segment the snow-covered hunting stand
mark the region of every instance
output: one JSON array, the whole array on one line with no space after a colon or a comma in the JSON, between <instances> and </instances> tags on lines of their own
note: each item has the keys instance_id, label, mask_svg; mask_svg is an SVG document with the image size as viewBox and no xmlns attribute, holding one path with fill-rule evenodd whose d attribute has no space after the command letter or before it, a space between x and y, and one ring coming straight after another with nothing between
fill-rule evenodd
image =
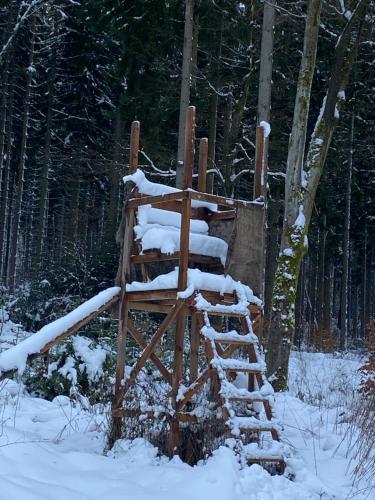
<instances>
[{"instance_id":1,"label":"snow-covered hunting stand","mask_svg":"<svg viewBox=\"0 0 375 500\"><path fill-rule=\"evenodd\" d=\"M197 191L193 189L195 108L191 107L187 111L184 169L184 189L180 190L148 181L137 167L139 143L139 122L134 122L132 127L129 175L123 179L127 191L120 234L122 253L118 278L121 289L117 366L112 418L111 443L122 436L122 422L133 417L141 419L159 419L169 424L169 454L183 454L185 432L203 427L203 432L218 430L214 440L223 442L237 450L242 460L248 463L273 463L281 471L285 466L279 443L278 427L272 412L273 391L265 376L265 366L257 335L262 316L261 301L251 292L261 293L263 277L263 254L264 204L258 201L248 202L213 195L206 193L207 140L201 138L198 171ZM148 360L152 362L167 384L169 397L164 406L154 400L139 405L133 388L141 371ZM162 318L154 334L147 341L130 316L131 311L159 313ZM172 325L172 370L168 368L155 352ZM125 371L128 334L144 349L134 366ZM239 278L251 285L252 289L240 282Z\"/></svg>"},{"instance_id":2,"label":"snow-covered hunting stand","mask_svg":"<svg viewBox=\"0 0 375 500\"><path fill-rule=\"evenodd\" d=\"M207 139L200 139L197 190L193 190L195 127L195 108L189 107L187 112L184 169L184 185L182 190L148 181L142 171L138 169L139 122L132 122L129 175L125 177L125 200L118 238L121 244L121 255L116 287L106 290L13 348L0 354L0 379L17 370L22 372L27 361L44 353L106 309L119 301L119 319L116 373L109 446L124 435L122 431L136 422L134 436L143 434L148 422L169 445L165 448L170 455L178 454L189 461L202 457L221 444L233 447L243 464L250 463L269 464L274 471L283 472L285 465L278 426L272 410L273 390L265 376L265 363L258 339L262 317L261 301L257 296L262 296L264 248L264 204L258 200L251 202L218 196L206 193ZM137 323L144 311L158 325L153 333ZM142 349L133 366L127 366L128 354L136 344ZM261 195L262 177L261 171L254 181ZM257 163L263 163L258 148ZM157 369L158 374L150 370L151 364ZM142 395L138 385L143 381ZM150 389L144 391L145 380Z\"/></svg>"}]
</instances>

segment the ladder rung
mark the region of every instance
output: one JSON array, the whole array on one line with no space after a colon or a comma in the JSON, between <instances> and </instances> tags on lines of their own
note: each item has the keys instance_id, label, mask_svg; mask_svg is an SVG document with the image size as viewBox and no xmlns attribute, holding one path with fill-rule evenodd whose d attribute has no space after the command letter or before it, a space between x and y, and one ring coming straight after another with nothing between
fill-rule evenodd
<instances>
[{"instance_id":1,"label":"ladder rung","mask_svg":"<svg viewBox=\"0 0 375 500\"><path fill-rule=\"evenodd\" d=\"M238 372L255 373L263 373L265 368L263 363L250 363L244 360L239 359L227 358L222 358L218 356L212 359L211 363L213 367L217 368L221 368L226 371Z\"/></svg>"},{"instance_id":2,"label":"ladder rung","mask_svg":"<svg viewBox=\"0 0 375 500\"><path fill-rule=\"evenodd\" d=\"M256 432L270 432L279 430L277 423L273 421L261 421L254 417L243 417L237 416L232 418L228 422L229 426L234 434L238 434L237 430L243 431Z\"/></svg>"}]
</instances>

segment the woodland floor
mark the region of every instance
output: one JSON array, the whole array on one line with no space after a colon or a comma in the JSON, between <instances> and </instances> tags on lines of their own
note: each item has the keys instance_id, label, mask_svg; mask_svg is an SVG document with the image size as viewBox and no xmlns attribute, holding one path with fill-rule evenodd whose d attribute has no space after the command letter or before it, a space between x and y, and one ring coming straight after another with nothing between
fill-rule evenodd
<instances>
[{"instance_id":1,"label":"woodland floor","mask_svg":"<svg viewBox=\"0 0 375 500\"><path fill-rule=\"evenodd\" d=\"M346 418L358 383L357 369L361 363L361 357L354 355L344 356L303 352L292 354L289 391L277 395L277 414L284 426L283 440L291 446L293 455L288 470L295 474L293 482L284 476L272 476L256 464L241 471L231 451L222 447L210 458L194 467L189 466L176 459L171 460L157 456L157 449L142 439L119 442L109 456L103 456L107 418L101 406L85 408L60 395L51 402L30 395L15 381L5 381L0 386L0 500L7 500L95 500L124 500L243 500L366 499L375 499L375 492L367 489L368 484L354 483L351 472L355 466L355 445L351 444Z\"/></svg>"}]
</instances>

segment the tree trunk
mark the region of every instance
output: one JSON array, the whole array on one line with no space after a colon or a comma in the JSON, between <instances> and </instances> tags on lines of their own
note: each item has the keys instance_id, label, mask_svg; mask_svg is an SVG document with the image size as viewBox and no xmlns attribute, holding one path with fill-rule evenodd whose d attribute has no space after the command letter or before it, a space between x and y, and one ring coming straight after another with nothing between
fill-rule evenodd
<instances>
[{"instance_id":1,"label":"tree trunk","mask_svg":"<svg viewBox=\"0 0 375 500\"><path fill-rule=\"evenodd\" d=\"M297 87L292 130L289 143L285 191L284 221L281 246L274 286L267 358L267 365L270 374L274 374L277 378L276 389L285 389L287 382L289 354L293 339L295 314L294 309L300 264L305 250L305 224L303 212L300 207L302 201L300 192L308 115L313 74L314 74L322 0L310 0L306 20L303 53Z\"/></svg>"},{"instance_id":2,"label":"tree trunk","mask_svg":"<svg viewBox=\"0 0 375 500\"><path fill-rule=\"evenodd\" d=\"M361 295L361 313L360 317L361 331L360 335L363 340L366 336L366 328L367 324L366 323L367 313L366 309L367 303L367 283L368 279L367 272L367 253L368 235L368 231L367 224L365 224L364 229L363 253L362 256L362 272Z\"/></svg>"},{"instance_id":3,"label":"tree trunk","mask_svg":"<svg viewBox=\"0 0 375 500\"><path fill-rule=\"evenodd\" d=\"M347 347L348 325L348 283L349 261L350 222L351 212L351 188L352 180L353 158L354 119L354 112L352 112L351 120L350 139L350 145L348 163L348 168L345 199L345 215L343 243L342 265L343 269L341 283L340 323L340 349L344 351Z\"/></svg>"},{"instance_id":4,"label":"tree trunk","mask_svg":"<svg viewBox=\"0 0 375 500\"><path fill-rule=\"evenodd\" d=\"M327 256L324 268L324 299L323 310L322 325L322 329L327 332L331 332L332 304L332 264Z\"/></svg>"},{"instance_id":5,"label":"tree trunk","mask_svg":"<svg viewBox=\"0 0 375 500\"><path fill-rule=\"evenodd\" d=\"M176 186L182 190L183 184L184 150L186 110L190 103L191 68L192 52L193 26L193 20L194 0L185 0L185 14L184 37L183 54L182 75L181 84L180 105L179 120L178 143L177 157L176 178Z\"/></svg>"},{"instance_id":6,"label":"tree trunk","mask_svg":"<svg viewBox=\"0 0 375 500\"><path fill-rule=\"evenodd\" d=\"M115 236L118 224L119 208L120 181L121 173L121 166L120 168L122 152L123 127L124 127L122 115L123 111L119 105L115 115L115 121L113 145L113 154L112 158L113 160L110 167L110 177L109 204L107 214L107 225L105 233L107 242L115 243Z\"/></svg>"},{"instance_id":7,"label":"tree trunk","mask_svg":"<svg viewBox=\"0 0 375 500\"><path fill-rule=\"evenodd\" d=\"M34 276L38 276L42 263L42 257L41 257L47 219L47 211L48 189L49 173L51 162L51 148L52 126L52 119L54 99L55 64L56 53L54 51L52 58L53 65L50 74L48 85L48 105L46 121L46 128L44 150L44 157L41 172L39 187L39 196L38 211L35 233L33 259L33 263L32 267Z\"/></svg>"},{"instance_id":8,"label":"tree trunk","mask_svg":"<svg viewBox=\"0 0 375 500\"><path fill-rule=\"evenodd\" d=\"M273 56L273 43L274 35L275 13L275 8L272 2L265 2L263 9L262 39L261 44L260 70L259 77L258 102L258 124L262 121L270 122L271 100L272 78ZM269 137L266 137L264 147L264 160L265 170L267 167Z\"/></svg>"},{"instance_id":9,"label":"tree trunk","mask_svg":"<svg viewBox=\"0 0 375 500\"><path fill-rule=\"evenodd\" d=\"M303 318L304 302L304 284L305 279L304 262L302 262L301 271L299 277L296 296L295 319L295 337L294 342L297 347L301 348L303 344L304 337L303 332L304 322Z\"/></svg>"},{"instance_id":10,"label":"tree trunk","mask_svg":"<svg viewBox=\"0 0 375 500\"><path fill-rule=\"evenodd\" d=\"M4 258L5 243L4 239L5 235L6 217L8 202L9 183L10 171L10 162L12 142L13 99L13 93L14 91L13 82L9 83L9 65L5 70L2 105L1 108L2 123L1 121L1 146L0 151L1 181L0 214L0 276L2 276L2 270L6 265ZM5 139L7 140L6 147L6 161L4 162Z\"/></svg>"},{"instance_id":11,"label":"tree trunk","mask_svg":"<svg viewBox=\"0 0 375 500\"><path fill-rule=\"evenodd\" d=\"M338 119L339 108L345 97L344 93L358 49L362 25L367 6L366 0L358 0L357 5L337 42L333 66L329 80L327 93L311 137L305 161L303 163L307 121L312 79L315 63L320 11L322 2L318 0L310 0L307 14L304 47L298 83L292 132L290 138L287 165L284 221L281 248L274 287L271 325L269 337L268 366L269 373L275 375L274 387L278 390L286 389L287 384L289 356L294 334L294 311L297 283L301 261L307 247L307 233L311 220L316 194L328 151ZM354 25L359 18L359 26Z\"/></svg>"},{"instance_id":12,"label":"tree trunk","mask_svg":"<svg viewBox=\"0 0 375 500\"><path fill-rule=\"evenodd\" d=\"M323 325L323 315L325 295L324 293L325 281L324 283L326 256L326 238L327 234L326 225L326 216L324 215L321 222L319 234L320 235L319 242L319 255L318 259L317 280L317 316L318 330L320 334L324 328Z\"/></svg>"},{"instance_id":13,"label":"tree trunk","mask_svg":"<svg viewBox=\"0 0 375 500\"><path fill-rule=\"evenodd\" d=\"M219 37L216 44L216 54L213 61L213 74L212 78L213 84L213 89L210 100L209 130L208 137L208 166L210 170L216 167L216 140L218 116L219 88L219 64L221 56L223 32L223 16L222 14L220 25ZM213 193L214 175L210 173L207 177L207 192Z\"/></svg>"},{"instance_id":14,"label":"tree trunk","mask_svg":"<svg viewBox=\"0 0 375 500\"><path fill-rule=\"evenodd\" d=\"M27 155L26 149L27 145L30 107L33 72L31 68L33 68L34 54L36 17L34 15L31 25L31 35L29 59L29 63L26 72L26 86L24 102L24 110L22 128L22 132L20 148L20 159L18 169L18 173L17 186L13 214L13 221L10 246L10 253L8 277L9 277L9 287L12 292L14 290L16 279L16 267L20 228L20 223L23 197L24 177L24 173Z\"/></svg>"}]
</instances>

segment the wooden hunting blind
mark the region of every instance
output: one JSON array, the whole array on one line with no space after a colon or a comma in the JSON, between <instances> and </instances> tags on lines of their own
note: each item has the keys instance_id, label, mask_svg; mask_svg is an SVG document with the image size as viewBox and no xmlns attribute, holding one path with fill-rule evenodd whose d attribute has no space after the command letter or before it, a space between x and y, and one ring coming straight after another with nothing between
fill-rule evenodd
<instances>
[{"instance_id":1,"label":"wooden hunting blind","mask_svg":"<svg viewBox=\"0 0 375 500\"><path fill-rule=\"evenodd\" d=\"M129 174L125 178L125 199L121 222L117 237L122 249L116 286L104 290L63 317L51 323L17 345L0 354L0 380L11 375L37 356L46 356L50 349L116 303L119 307L116 375L108 447L124 435L158 438L158 445L171 456L177 454L190 463L206 456L220 445L230 446L236 453L242 464L259 463L279 472L284 472L286 448L279 441L279 427L273 412L273 390L265 375L265 362L258 340L262 316L262 294L264 259L264 225L265 209L261 198L265 185L263 159L263 130L258 126L254 195L255 201L243 201L206 193L207 139L200 139L197 190L193 190L195 108L189 107L187 111L183 190L150 182L138 167L140 122L132 123Z\"/></svg>"},{"instance_id":2,"label":"wooden hunting blind","mask_svg":"<svg viewBox=\"0 0 375 500\"><path fill-rule=\"evenodd\" d=\"M272 410L273 391L265 376L265 364L258 340L262 316L261 305L264 263L264 227L265 207L260 196L264 190L263 151L258 148L256 160L255 193L258 199L249 202L206 193L207 139L200 139L197 191L193 189L195 129L195 107L188 107L186 121L183 190L150 182L138 168L140 123L133 121L131 135L129 173L125 178L125 199L118 239L121 244L121 256L117 281L121 289L120 299L117 361L110 444L121 437L129 419L136 418L140 422L162 421L167 427L169 455L181 454L187 429L205 434L215 428L221 436L216 442L232 447L246 463L270 463L280 471L284 471L284 459L278 426ZM168 398L161 403L154 394L148 403L134 404L139 377L151 363L163 380ZM154 332L148 335L137 324L135 310L153 314L160 320ZM140 355L132 366L126 369L127 349L135 341L141 348ZM169 352L173 358L166 361L164 339L169 331ZM262 140L262 131L257 130L257 143Z\"/></svg>"}]
</instances>

